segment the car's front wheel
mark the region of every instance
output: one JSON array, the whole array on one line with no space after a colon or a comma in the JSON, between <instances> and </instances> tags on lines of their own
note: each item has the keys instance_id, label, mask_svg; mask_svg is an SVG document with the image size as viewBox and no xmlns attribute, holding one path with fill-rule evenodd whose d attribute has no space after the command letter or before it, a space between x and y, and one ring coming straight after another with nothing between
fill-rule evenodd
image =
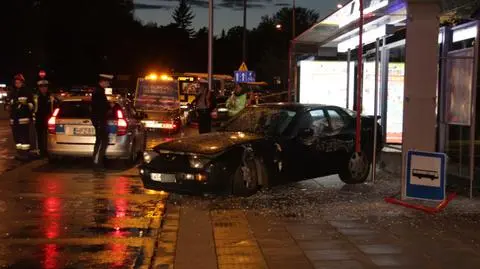
<instances>
[{"instance_id":1,"label":"car's front wheel","mask_svg":"<svg viewBox=\"0 0 480 269\"><path fill-rule=\"evenodd\" d=\"M342 181L347 184L358 184L363 183L367 180L370 170L370 161L368 157L363 151L359 153L352 153L350 157L342 166L341 172L340 170L339 176Z\"/></svg>"},{"instance_id":2,"label":"car's front wheel","mask_svg":"<svg viewBox=\"0 0 480 269\"><path fill-rule=\"evenodd\" d=\"M249 196L255 194L258 190L260 185L267 186L268 182L266 171L263 164L259 159L255 158L249 158L243 162L236 170L235 174L233 176L233 185L232 194L240 196Z\"/></svg>"}]
</instances>

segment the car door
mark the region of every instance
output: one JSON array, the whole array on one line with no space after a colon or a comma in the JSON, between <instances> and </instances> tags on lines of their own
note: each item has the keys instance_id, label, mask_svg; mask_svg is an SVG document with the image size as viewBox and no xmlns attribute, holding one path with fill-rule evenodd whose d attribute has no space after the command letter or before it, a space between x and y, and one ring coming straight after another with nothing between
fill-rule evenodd
<instances>
[{"instance_id":1,"label":"car door","mask_svg":"<svg viewBox=\"0 0 480 269\"><path fill-rule=\"evenodd\" d=\"M291 148L292 152L291 156L292 156L291 162L296 165L296 170L303 174L303 178L312 178L324 175L328 170L328 157L326 154L324 144L329 126L328 119L324 110L322 109L316 109L305 112L303 116L299 119L295 137L293 141L294 145Z\"/></svg>"},{"instance_id":2,"label":"car door","mask_svg":"<svg viewBox=\"0 0 480 269\"><path fill-rule=\"evenodd\" d=\"M355 133L348 127L352 124L348 121L352 119L341 110L337 108L332 107L330 108L326 108L326 111L330 127L327 134L327 149L331 163L331 167L337 170L341 167L350 156L349 155L354 149L354 139Z\"/></svg>"}]
</instances>

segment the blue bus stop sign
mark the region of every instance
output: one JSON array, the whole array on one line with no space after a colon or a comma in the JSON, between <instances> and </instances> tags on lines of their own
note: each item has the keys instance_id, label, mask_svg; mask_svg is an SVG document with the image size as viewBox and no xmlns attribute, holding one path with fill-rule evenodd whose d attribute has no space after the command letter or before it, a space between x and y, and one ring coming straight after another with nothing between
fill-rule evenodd
<instances>
[{"instance_id":1,"label":"blue bus stop sign","mask_svg":"<svg viewBox=\"0 0 480 269\"><path fill-rule=\"evenodd\" d=\"M444 153L415 151L409 151L407 154L406 181L406 197L409 198L424 200L440 201L446 199L446 167L447 157Z\"/></svg>"},{"instance_id":2,"label":"blue bus stop sign","mask_svg":"<svg viewBox=\"0 0 480 269\"><path fill-rule=\"evenodd\" d=\"M234 71L234 75L235 81L236 83L240 83L255 82L256 80L256 75L254 71Z\"/></svg>"}]
</instances>

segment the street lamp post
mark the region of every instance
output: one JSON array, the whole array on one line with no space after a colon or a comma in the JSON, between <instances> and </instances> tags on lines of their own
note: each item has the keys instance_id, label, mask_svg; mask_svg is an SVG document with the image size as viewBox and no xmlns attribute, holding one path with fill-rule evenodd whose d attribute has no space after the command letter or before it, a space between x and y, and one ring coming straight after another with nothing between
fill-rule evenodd
<instances>
[{"instance_id":1,"label":"street lamp post","mask_svg":"<svg viewBox=\"0 0 480 269\"><path fill-rule=\"evenodd\" d=\"M213 30L214 20L213 12L214 8L214 0L209 0L209 23L208 44L208 86L210 91L214 90L213 89L213 34L214 28Z\"/></svg>"},{"instance_id":2,"label":"street lamp post","mask_svg":"<svg viewBox=\"0 0 480 269\"><path fill-rule=\"evenodd\" d=\"M243 0L243 48L242 59L245 64L247 59L246 53L247 55L247 32L246 28L247 16L247 0Z\"/></svg>"},{"instance_id":3,"label":"street lamp post","mask_svg":"<svg viewBox=\"0 0 480 269\"><path fill-rule=\"evenodd\" d=\"M296 35L296 10L295 12L296 6L296 2L297 1L293 0L292 7L292 40L295 39Z\"/></svg>"}]
</instances>

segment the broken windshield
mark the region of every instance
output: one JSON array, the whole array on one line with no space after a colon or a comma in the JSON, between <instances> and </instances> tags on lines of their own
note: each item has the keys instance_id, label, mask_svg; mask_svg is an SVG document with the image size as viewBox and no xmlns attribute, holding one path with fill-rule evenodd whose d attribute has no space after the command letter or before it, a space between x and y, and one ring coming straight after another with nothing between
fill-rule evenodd
<instances>
[{"instance_id":1,"label":"broken windshield","mask_svg":"<svg viewBox=\"0 0 480 269\"><path fill-rule=\"evenodd\" d=\"M246 132L267 135L273 136L282 134L291 122L296 113L297 112L281 108L261 107L247 107L236 117L229 122L224 129L226 132Z\"/></svg>"}]
</instances>

